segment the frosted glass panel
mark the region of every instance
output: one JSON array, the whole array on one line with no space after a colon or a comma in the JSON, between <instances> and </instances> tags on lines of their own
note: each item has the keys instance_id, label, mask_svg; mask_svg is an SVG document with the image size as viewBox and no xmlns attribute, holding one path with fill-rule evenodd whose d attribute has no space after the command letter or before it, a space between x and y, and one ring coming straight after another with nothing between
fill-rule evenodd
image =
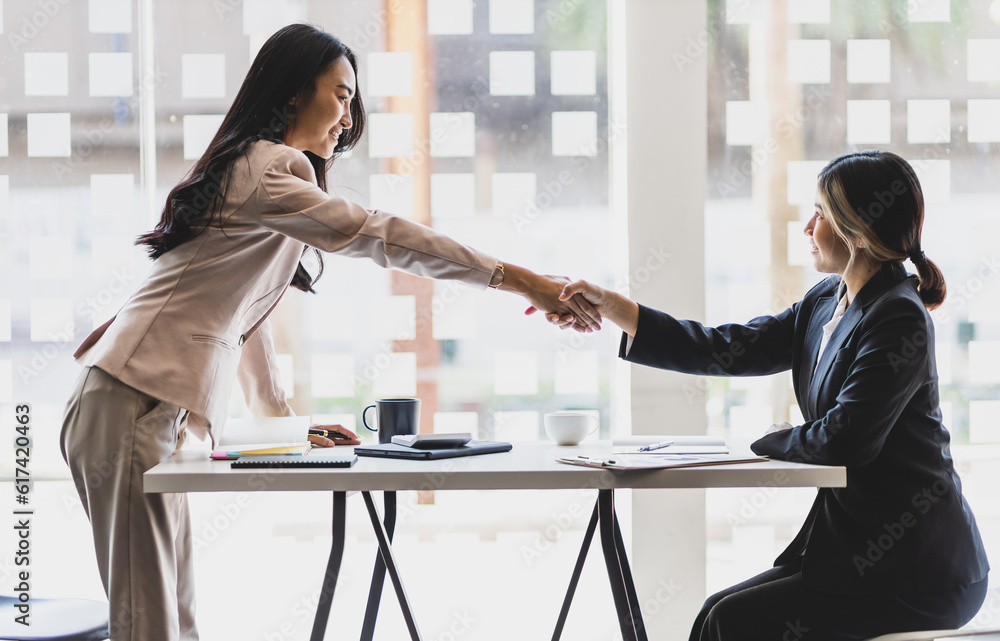
<instances>
[{"instance_id":1,"label":"frosted glass panel","mask_svg":"<svg viewBox=\"0 0 1000 641\"><path fill-rule=\"evenodd\" d=\"M391 396L399 396L410 397L415 396L417 390L416 363L416 354L408 352L392 353L392 358L388 366L380 370L378 377L372 381L372 392L376 397Z\"/></svg>"},{"instance_id":2,"label":"frosted glass panel","mask_svg":"<svg viewBox=\"0 0 1000 641\"><path fill-rule=\"evenodd\" d=\"M271 34L289 23L287 12L287 0L243 0L243 34Z\"/></svg>"},{"instance_id":3,"label":"frosted glass panel","mask_svg":"<svg viewBox=\"0 0 1000 641\"><path fill-rule=\"evenodd\" d=\"M494 95L535 95L535 59L534 52L528 51L494 51L489 53L490 85L490 93Z\"/></svg>"},{"instance_id":4,"label":"frosted glass panel","mask_svg":"<svg viewBox=\"0 0 1000 641\"><path fill-rule=\"evenodd\" d=\"M951 201L951 160L921 160L912 162L923 192L925 203L946 202Z\"/></svg>"},{"instance_id":5,"label":"frosted glass panel","mask_svg":"<svg viewBox=\"0 0 1000 641\"><path fill-rule=\"evenodd\" d=\"M470 217L475 211L475 175L470 173L456 173L452 174L436 173L430 176L431 202L431 213L433 217L449 218L454 217Z\"/></svg>"},{"instance_id":6,"label":"frosted glass panel","mask_svg":"<svg viewBox=\"0 0 1000 641\"><path fill-rule=\"evenodd\" d=\"M493 439L510 441L529 440L538 440L540 417L539 412L529 411L501 411L494 414Z\"/></svg>"},{"instance_id":7,"label":"frosted glass panel","mask_svg":"<svg viewBox=\"0 0 1000 641\"><path fill-rule=\"evenodd\" d=\"M766 18L768 8L767 4L769 0L726 0L726 22L732 24L745 24L762 21Z\"/></svg>"},{"instance_id":8,"label":"frosted glass panel","mask_svg":"<svg viewBox=\"0 0 1000 641\"><path fill-rule=\"evenodd\" d=\"M831 12L831 4L830 0L789 0L788 5L788 21L791 23L809 23L824 24L830 22Z\"/></svg>"},{"instance_id":9,"label":"frosted glass panel","mask_svg":"<svg viewBox=\"0 0 1000 641\"><path fill-rule=\"evenodd\" d=\"M599 384L598 354L594 351L574 351L557 353L555 367L555 394L598 394Z\"/></svg>"},{"instance_id":10,"label":"frosted glass panel","mask_svg":"<svg viewBox=\"0 0 1000 641\"><path fill-rule=\"evenodd\" d=\"M726 137L728 145L751 145L761 143L767 138L769 131L769 110L767 102L739 101L727 101L726 106Z\"/></svg>"},{"instance_id":11,"label":"frosted glass panel","mask_svg":"<svg viewBox=\"0 0 1000 641\"><path fill-rule=\"evenodd\" d=\"M294 355L279 353L275 355L275 361L278 371L279 381L287 399L293 399L295 395L294 364Z\"/></svg>"},{"instance_id":12,"label":"frosted glass panel","mask_svg":"<svg viewBox=\"0 0 1000 641\"><path fill-rule=\"evenodd\" d=\"M370 208L385 211L404 218L412 218L414 211L414 192L413 177L408 175L392 174L373 174L369 177L370 197Z\"/></svg>"},{"instance_id":13,"label":"frosted glass panel","mask_svg":"<svg viewBox=\"0 0 1000 641\"><path fill-rule=\"evenodd\" d=\"M968 99L968 142L1000 142L1000 99Z\"/></svg>"},{"instance_id":14,"label":"frosted glass panel","mask_svg":"<svg viewBox=\"0 0 1000 641\"><path fill-rule=\"evenodd\" d=\"M1000 383L1000 369L997 365L1000 361L1000 341L969 341L969 369L970 381L978 383Z\"/></svg>"},{"instance_id":15,"label":"frosted glass panel","mask_svg":"<svg viewBox=\"0 0 1000 641\"><path fill-rule=\"evenodd\" d=\"M428 16L428 32L432 35L464 35L473 33L473 0L428 0L427 6Z\"/></svg>"},{"instance_id":16,"label":"frosted glass panel","mask_svg":"<svg viewBox=\"0 0 1000 641\"><path fill-rule=\"evenodd\" d=\"M907 130L909 143L942 143L951 141L950 131L950 101L946 99L935 99L931 100L907 100Z\"/></svg>"},{"instance_id":17,"label":"frosted glass panel","mask_svg":"<svg viewBox=\"0 0 1000 641\"><path fill-rule=\"evenodd\" d=\"M133 198L134 174L93 174L90 178L91 213L94 217L109 217L126 216L133 213Z\"/></svg>"},{"instance_id":18,"label":"frosted glass panel","mask_svg":"<svg viewBox=\"0 0 1000 641\"><path fill-rule=\"evenodd\" d=\"M973 443L993 443L1000 442L1000 401L994 400L969 401L969 440Z\"/></svg>"},{"instance_id":19,"label":"frosted glass panel","mask_svg":"<svg viewBox=\"0 0 1000 641\"><path fill-rule=\"evenodd\" d=\"M69 113L28 113L27 118L27 153L29 157L69 157L71 153L71 121Z\"/></svg>"},{"instance_id":20,"label":"frosted glass panel","mask_svg":"<svg viewBox=\"0 0 1000 641\"><path fill-rule=\"evenodd\" d=\"M96 33L130 33L132 29L132 21L131 0L89 0L89 31Z\"/></svg>"},{"instance_id":21,"label":"frosted glass panel","mask_svg":"<svg viewBox=\"0 0 1000 641\"><path fill-rule=\"evenodd\" d=\"M500 351L495 354L495 377L494 392L499 395L533 395L538 393L538 354L534 352L519 351L513 352L506 352Z\"/></svg>"},{"instance_id":22,"label":"frosted glass panel","mask_svg":"<svg viewBox=\"0 0 1000 641\"><path fill-rule=\"evenodd\" d=\"M967 44L968 62L968 70L967 74L969 82L995 82L1000 81L1000 39L970 39Z\"/></svg>"},{"instance_id":23,"label":"frosted glass panel","mask_svg":"<svg viewBox=\"0 0 1000 641\"><path fill-rule=\"evenodd\" d=\"M789 40L787 44L788 49L787 64L787 80L792 83L813 84L824 84L830 82L831 71L830 40Z\"/></svg>"},{"instance_id":24,"label":"frosted glass panel","mask_svg":"<svg viewBox=\"0 0 1000 641\"><path fill-rule=\"evenodd\" d=\"M9 299L0 299L0 342L7 342L11 341L11 304Z\"/></svg>"},{"instance_id":25,"label":"frosted glass panel","mask_svg":"<svg viewBox=\"0 0 1000 641\"><path fill-rule=\"evenodd\" d=\"M7 157L9 152L8 133L8 113L0 113L0 157Z\"/></svg>"},{"instance_id":26,"label":"frosted glass panel","mask_svg":"<svg viewBox=\"0 0 1000 641\"><path fill-rule=\"evenodd\" d=\"M891 142L890 113L890 100L847 100L847 142L851 144L887 144Z\"/></svg>"},{"instance_id":27,"label":"frosted glass panel","mask_svg":"<svg viewBox=\"0 0 1000 641\"><path fill-rule=\"evenodd\" d=\"M131 96L133 92L133 62L131 53L89 53L89 95L93 97L124 97Z\"/></svg>"},{"instance_id":28,"label":"frosted glass panel","mask_svg":"<svg viewBox=\"0 0 1000 641\"><path fill-rule=\"evenodd\" d=\"M521 173L495 173L492 178L492 207L494 215L507 217L524 216L533 210L536 194L536 174L527 172Z\"/></svg>"},{"instance_id":29,"label":"frosted glass panel","mask_svg":"<svg viewBox=\"0 0 1000 641\"><path fill-rule=\"evenodd\" d=\"M30 339L34 342L72 342L74 338L73 300L69 298L33 298L30 302Z\"/></svg>"},{"instance_id":30,"label":"frosted glass panel","mask_svg":"<svg viewBox=\"0 0 1000 641\"><path fill-rule=\"evenodd\" d=\"M771 405L760 405L734 406L730 407L729 425L731 438L742 439L755 439L760 437L773 422L773 414Z\"/></svg>"},{"instance_id":31,"label":"frosted glass panel","mask_svg":"<svg viewBox=\"0 0 1000 641\"><path fill-rule=\"evenodd\" d=\"M415 298L411 296L387 296L376 298L370 311L370 318L372 333L375 338L386 340L414 340L416 336L415 321L416 317Z\"/></svg>"},{"instance_id":32,"label":"frosted glass panel","mask_svg":"<svg viewBox=\"0 0 1000 641\"><path fill-rule=\"evenodd\" d=\"M909 22L950 22L950 0L921 0L906 3L908 14Z\"/></svg>"},{"instance_id":33,"label":"frosted glass panel","mask_svg":"<svg viewBox=\"0 0 1000 641\"><path fill-rule=\"evenodd\" d=\"M435 412L433 419L433 431L436 433L470 433L474 435L474 438L478 437L478 419L479 417L477 412Z\"/></svg>"},{"instance_id":34,"label":"frosted glass panel","mask_svg":"<svg viewBox=\"0 0 1000 641\"><path fill-rule=\"evenodd\" d=\"M354 356L342 354L313 354L311 368L311 393L313 397L321 398L330 397L352 397L355 393L353 381L354 371Z\"/></svg>"},{"instance_id":35,"label":"frosted glass panel","mask_svg":"<svg viewBox=\"0 0 1000 641\"><path fill-rule=\"evenodd\" d=\"M788 204L812 206L815 202L816 190L818 174L829 161L790 161L787 165L787 174Z\"/></svg>"},{"instance_id":36,"label":"frosted glass panel","mask_svg":"<svg viewBox=\"0 0 1000 641\"><path fill-rule=\"evenodd\" d=\"M102 280L110 278L114 278L114 274L134 274L133 263L135 248L133 244L134 238L127 236L94 236L91 243L91 267L93 278Z\"/></svg>"},{"instance_id":37,"label":"frosted glass panel","mask_svg":"<svg viewBox=\"0 0 1000 641\"><path fill-rule=\"evenodd\" d=\"M0 218L3 218L9 215L9 176L5 175L0 175Z\"/></svg>"},{"instance_id":38,"label":"frosted glass panel","mask_svg":"<svg viewBox=\"0 0 1000 641\"><path fill-rule=\"evenodd\" d=\"M183 136L184 158L188 160L195 160L201 157L216 133L224 118L223 114L216 115L186 115L183 119Z\"/></svg>"},{"instance_id":39,"label":"frosted glass panel","mask_svg":"<svg viewBox=\"0 0 1000 641\"><path fill-rule=\"evenodd\" d=\"M431 155L437 157L472 157L475 153L475 114L471 112L440 112L430 114L431 146Z\"/></svg>"},{"instance_id":40,"label":"frosted glass panel","mask_svg":"<svg viewBox=\"0 0 1000 641\"><path fill-rule=\"evenodd\" d=\"M309 300L309 312L310 330L312 338L318 340L350 339L354 337L354 302L348 297L326 297L316 296Z\"/></svg>"},{"instance_id":41,"label":"frosted glass panel","mask_svg":"<svg viewBox=\"0 0 1000 641\"><path fill-rule=\"evenodd\" d=\"M25 87L25 96L66 96L68 92L68 54L63 52L57 53L24 53Z\"/></svg>"},{"instance_id":42,"label":"frosted glass panel","mask_svg":"<svg viewBox=\"0 0 1000 641\"><path fill-rule=\"evenodd\" d=\"M489 31L493 34L530 34L534 32L534 0L489 0Z\"/></svg>"},{"instance_id":43,"label":"frosted glass panel","mask_svg":"<svg viewBox=\"0 0 1000 641\"><path fill-rule=\"evenodd\" d=\"M368 121L366 125L369 141L369 156L373 158L390 157L403 157L410 156L413 152L413 128L412 115L403 113L376 113L368 115Z\"/></svg>"},{"instance_id":44,"label":"frosted glass panel","mask_svg":"<svg viewBox=\"0 0 1000 641\"><path fill-rule=\"evenodd\" d=\"M595 156L597 143L597 112L583 111L575 112L552 112L552 152L554 156Z\"/></svg>"},{"instance_id":45,"label":"frosted glass panel","mask_svg":"<svg viewBox=\"0 0 1000 641\"><path fill-rule=\"evenodd\" d=\"M888 83L890 79L890 45L889 40L847 40L847 78L849 83Z\"/></svg>"},{"instance_id":46,"label":"frosted glass panel","mask_svg":"<svg viewBox=\"0 0 1000 641\"><path fill-rule=\"evenodd\" d=\"M803 233L804 223L798 221L787 223L787 261L789 265L798 266L807 266L813 263L807 239Z\"/></svg>"},{"instance_id":47,"label":"frosted glass panel","mask_svg":"<svg viewBox=\"0 0 1000 641\"><path fill-rule=\"evenodd\" d=\"M551 94L556 95L591 95L596 93L596 55L594 51L552 51L551 56Z\"/></svg>"},{"instance_id":48,"label":"frosted glass panel","mask_svg":"<svg viewBox=\"0 0 1000 641\"><path fill-rule=\"evenodd\" d=\"M225 54L183 54L181 58L182 64L182 97L187 98L224 98L226 94L225 73Z\"/></svg>"},{"instance_id":49,"label":"frosted glass panel","mask_svg":"<svg viewBox=\"0 0 1000 641\"><path fill-rule=\"evenodd\" d=\"M412 67L411 54L403 52L368 53L367 95L372 97L385 96L405 96L412 94Z\"/></svg>"},{"instance_id":50,"label":"frosted glass panel","mask_svg":"<svg viewBox=\"0 0 1000 641\"><path fill-rule=\"evenodd\" d=\"M11 360L0 360L0 403L13 403L13 364Z\"/></svg>"},{"instance_id":51,"label":"frosted glass panel","mask_svg":"<svg viewBox=\"0 0 1000 641\"><path fill-rule=\"evenodd\" d=\"M452 282L435 281L435 297L432 305L433 325L433 336L436 340L453 339L475 339L477 335L477 316L478 306L482 301L479 294L468 288L459 286Z\"/></svg>"}]
</instances>

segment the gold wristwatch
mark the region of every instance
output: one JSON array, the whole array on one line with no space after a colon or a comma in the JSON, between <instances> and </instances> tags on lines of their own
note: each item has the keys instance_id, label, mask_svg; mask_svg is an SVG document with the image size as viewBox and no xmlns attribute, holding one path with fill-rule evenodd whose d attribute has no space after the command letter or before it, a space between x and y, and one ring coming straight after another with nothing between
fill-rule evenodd
<instances>
[{"instance_id":1,"label":"gold wristwatch","mask_svg":"<svg viewBox=\"0 0 1000 641\"><path fill-rule=\"evenodd\" d=\"M505 274L504 271L504 266L502 262L498 261L489 283L489 288L497 289L503 282Z\"/></svg>"}]
</instances>

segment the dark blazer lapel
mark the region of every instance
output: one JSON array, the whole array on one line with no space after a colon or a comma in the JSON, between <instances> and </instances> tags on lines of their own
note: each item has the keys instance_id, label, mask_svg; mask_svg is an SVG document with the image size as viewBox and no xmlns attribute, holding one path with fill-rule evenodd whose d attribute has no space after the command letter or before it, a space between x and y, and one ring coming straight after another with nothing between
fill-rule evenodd
<instances>
[{"instance_id":1,"label":"dark blazer lapel","mask_svg":"<svg viewBox=\"0 0 1000 641\"><path fill-rule=\"evenodd\" d=\"M899 263L886 263L862 288L855 300L851 302L833 333L816 368L808 389L808 403L811 411L818 413L818 396L823 383L839 351L857 326L872 303L888 290L906 278L906 272ZM830 320L834 310L830 309L817 330L817 343L821 340L823 324ZM811 323L808 331L813 332Z\"/></svg>"},{"instance_id":2,"label":"dark blazer lapel","mask_svg":"<svg viewBox=\"0 0 1000 641\"><path fill-rule=\"evenodd\" d=\"M832 295L819 298L812 311L805 336L799 376L799 390L806 392L810 389L817 356L823 333L822 328L830 319L836 306L836 295ZM807 420L815 419L815 400L811 393L806 393Z\"/></svg>"}]
</instances>

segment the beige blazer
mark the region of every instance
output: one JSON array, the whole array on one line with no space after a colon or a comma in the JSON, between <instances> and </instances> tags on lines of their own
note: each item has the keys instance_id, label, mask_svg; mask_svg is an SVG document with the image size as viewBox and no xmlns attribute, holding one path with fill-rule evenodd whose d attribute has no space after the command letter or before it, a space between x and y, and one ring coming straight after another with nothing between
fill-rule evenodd
<instances>
[{"instance_id":1,"label":"beige blazer","mask_svg":"<svg viewBox=\"0 0 1000 641\"><path fill-rule=\"evenodd\" d=\"M115 317L93 332L76 351L75 358L84 366L96 366L130 386L191 411L188 427L201 438L218 431L225 421L233 380L238 377L249 407L257 415L288 415L292 413L279 384L271 337L266 320L289 285L306 245L341 255L370 259L383 267L395 268L425 277L456 280L485 289L498 261L460 244L423 225L329 195L317 187L314 169L302 152L281 144L258 140L233 166L219 222L155 260L148 276Z\"/></svg>"}]
</instances>

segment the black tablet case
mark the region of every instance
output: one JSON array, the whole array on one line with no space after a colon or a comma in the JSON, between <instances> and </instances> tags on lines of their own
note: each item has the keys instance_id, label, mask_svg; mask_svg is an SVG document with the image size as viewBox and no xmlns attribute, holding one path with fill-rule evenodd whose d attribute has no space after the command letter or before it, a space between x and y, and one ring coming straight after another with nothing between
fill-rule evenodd
<instances>
[{"instance_id":1,"label":"black tablet case","mask_svg":"<svg viewBox=\"0 0 1000 641\"><path fill-rule=\"evenodd\" d=\"M353 451L359 456L424 460L432 460L467 456L510 451L512 447L511 443L494 441L480 441L474 440L460 447L420 449L389 443L367 446L356 446Z\"/></svg>"}]
</instances>

